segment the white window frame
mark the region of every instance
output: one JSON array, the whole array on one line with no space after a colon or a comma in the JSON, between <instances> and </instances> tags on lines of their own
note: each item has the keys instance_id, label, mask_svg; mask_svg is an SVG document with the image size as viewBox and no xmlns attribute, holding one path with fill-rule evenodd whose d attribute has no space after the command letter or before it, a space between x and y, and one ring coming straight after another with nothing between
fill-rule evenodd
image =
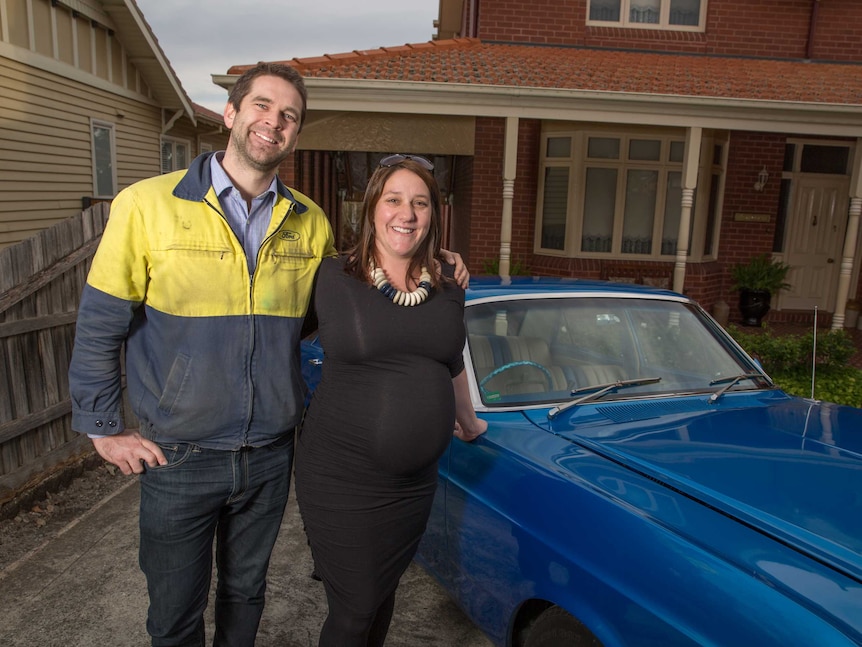
<instances>
[{"instance_id":1,"label":"white window frame","mask_svg":"<svg viewBox=\"0 0 862 647\"><path fill-rule=\"evenodd\" d=\"M669 150L671 143L685 143L685 133L592 130L586 131L549 129L542 132L540 164L538 175L536 217L534 237L534 252L542 255L613 260L642 260L669 261L675 259L675 254L661 254L661 241L665 212L665 200L668 172L683 172L683 163L669 161ZM717 217L713 225L713 253L707 257L702 251L706 237L707 212L710 202L710 186L717 178L718 204L712 206L721 210L728 144L708 136L702 141L699 176L688 246L689 260L700 261L713 259L718 246L718 237L721 218ZM652 248L651 253L623 253L622 235L626 192L626 170L655 170L659 172L660 184L657 190L653 227ZM582 251L582 241L586 176L588 168L612 168L618 171L611 250L607 252ZM566 199L566 216L563 249L542 248L545 173L546 168L568 168L568 191ZM628 142L634 140L661 140L661 159L657 161L627 160ZM620 139L620 159L588 159L587 148L590 137ZM548 139L571 137L570 157L546 157ZM720 166L714 163L715 145L721 145L723 151Z\"/></svg>"},{"instance_id":2,"label":"white window frame","mask_svg":"<svg viewBox=\"0 0 862 647\"><path fill-rule=\"evenodd\" d=\"M670 0L661 0L660 18L658 23L630 22L630 15L631 5L639 0L620 0L620 21L607 21L593 20L589 19L592 0L587 0L586 22L587 26L609 26L626 28L701 32L705 32L708 0L701 0L700 13L697 25L682 25L670 24Z\"/></svg>"},{"instance_id":3,"label":"white window frame","mask_svg":"<svg viewBox=\"0 0 862 647\"><path fill-rule=\"evenodd\" d=\"M92 175L93 197L103 199L109 199L115 197L117 190L117 165L116 144L115 123L90 118ZM97 149L96 134L97 130L107 130L109 137L109 158L111 190L110 193L100 192L99 187L99 168L101 160L97 159Z\"/></svg>"},{"instance_id":4,"label":"white window frame","mask_svg":"<svg viewBox=\"0 0 862 647\"><path fill-rule=\"evenodd\" d=\"M188 167L192 159L191 155L192 151L190 140L167 136L161 136L160 141L159 155L160 163L160 170L161 174L169 173L177 170L181 170ZM164 160L162 153L165 144L170 144L172 148L171 163L171 168L165 169ZM179 147L185 148L186 166L182 167L177 167L177 156L176 152Z\"/></svg>"}]
</instances>

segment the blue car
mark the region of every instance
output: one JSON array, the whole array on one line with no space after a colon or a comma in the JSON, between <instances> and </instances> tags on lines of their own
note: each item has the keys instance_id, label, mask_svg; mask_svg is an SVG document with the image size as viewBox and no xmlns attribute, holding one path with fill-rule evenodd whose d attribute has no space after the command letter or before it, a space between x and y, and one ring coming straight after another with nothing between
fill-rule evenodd
<instances>
[{"instance_id":1,"label":"blue car","mask_svg":"<svg viewBox=\"0 0 862 647\"><path fill-rule=\"evenodd\" d=\"M474 279L467 294L465 358L474 406L489 426L486 434L470 444L454 439L439 462L439 483L434 507L417 559L496 646L524 647L584 645L663 647L688 645L824 647L862 645L862 410L788 396L694 301L673 292L635 286L561 279L515 278L509 281ZM307 378L314 383L323 351L312 341L303 348Z\"/></svg>"}]
</instances>

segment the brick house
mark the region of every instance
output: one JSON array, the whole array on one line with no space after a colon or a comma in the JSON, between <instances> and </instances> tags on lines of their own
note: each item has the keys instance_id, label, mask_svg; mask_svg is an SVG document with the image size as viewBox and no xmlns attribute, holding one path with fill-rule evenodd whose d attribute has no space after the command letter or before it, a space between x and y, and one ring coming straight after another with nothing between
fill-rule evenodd
<instances>
[{"instance_id":1,"label":"brick house","mask_svg":"<svg viewBox=\"0 0 862 647\"><path fill-rule=\"evenodd\" d=\"M341 242L349 240L352 216L369 171L383 153L408 151L433 157L448 200L447 245L464 253L474 274L494 266L504 275L514 272L613 279L667 286L688 294L710 309L720 300L731 304L731 321L739 319L729 278L729 266L764 251L791 265L790 288L774 300L770 319L810 321L815 307L840 328L848 298L859 296L860 246L858 232L862 196L862 3L854 0L537 0L528 4L511 0L441 0L436 36L431 42L286 61L304 73L310 91L309 112L296 157L282 169L283 178L314 196L329 212ZM228 89L246 66L235 66L213 80Z\"/></svg>"}]
</instances>

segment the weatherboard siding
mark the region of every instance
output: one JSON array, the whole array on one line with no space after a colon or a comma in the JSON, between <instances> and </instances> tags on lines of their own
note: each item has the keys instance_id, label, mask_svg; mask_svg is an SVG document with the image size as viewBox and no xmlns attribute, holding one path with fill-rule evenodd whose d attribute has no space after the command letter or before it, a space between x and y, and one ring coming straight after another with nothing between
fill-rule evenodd
<instances>
[{"instance_id":1,"label":"weatherboard siding","mask_svg":"<svg viewBox=\"0 0 862 647\"><path fill-rule=\"evenodd\" d=\"M83 198L94 195L91 144L91 118L114 125L116 150L117 190L159 172L161 113L159 108L147 102L136 101L0 56L0 235L0 247L20 241L49 226L81 211Z\"/></svg>"}]
</instances>

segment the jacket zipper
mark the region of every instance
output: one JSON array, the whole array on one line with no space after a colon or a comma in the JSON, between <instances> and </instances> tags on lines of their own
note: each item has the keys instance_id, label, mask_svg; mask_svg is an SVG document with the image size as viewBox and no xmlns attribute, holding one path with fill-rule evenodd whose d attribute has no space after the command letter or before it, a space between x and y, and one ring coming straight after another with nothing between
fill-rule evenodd
<instances>
[{"instance_id":1,"label":"jacket zipper","mask_svg":"<svg viewBox=\"0 0 862 647\"><path fill-rule=\"evenodd\" d=\"M252 373L252 360L256 341L255 332L254 301L254 276L256 272L249 275L249 302L250 306L249 319L249 325L250 351L247 358L247 382L250 395L249 402L243 434L242 445L246 446L248 442L248 435L251 421L254 396L254 385ZM257 253L255 268L259 267L262 251L264 247L274 235L274 232L262 240ZM279 231L285 221L292 213L295 205L292 201L275 231ZM227 224L227 217L204 196L203 201L211 208L218 213ZM228 228L238 244L240 243L229 224Z\"/></svg>"},{"instance_id":2,"label":"jacket zipper","mask_svg":"<svg viewBox=\"0 0 862 647\"><path fill-rule=\"evenodd\" d=\"M254 391L254 385L251 368L255 342L255 332L254 303L253 294L254 276L250 273L248 286L249 304L248 323L249 327L248 334L250 342L246 365L246 380L249 397L247 405L246 417L241 438L241 446L246 447L248 443L248 435L253 411ZM245 255L245 251L233 230L230 226L224 213L204 196L203 201L222 218L236 243ZM247 268L247 262L243 263Z\"/></svg>"}]
</instances>

